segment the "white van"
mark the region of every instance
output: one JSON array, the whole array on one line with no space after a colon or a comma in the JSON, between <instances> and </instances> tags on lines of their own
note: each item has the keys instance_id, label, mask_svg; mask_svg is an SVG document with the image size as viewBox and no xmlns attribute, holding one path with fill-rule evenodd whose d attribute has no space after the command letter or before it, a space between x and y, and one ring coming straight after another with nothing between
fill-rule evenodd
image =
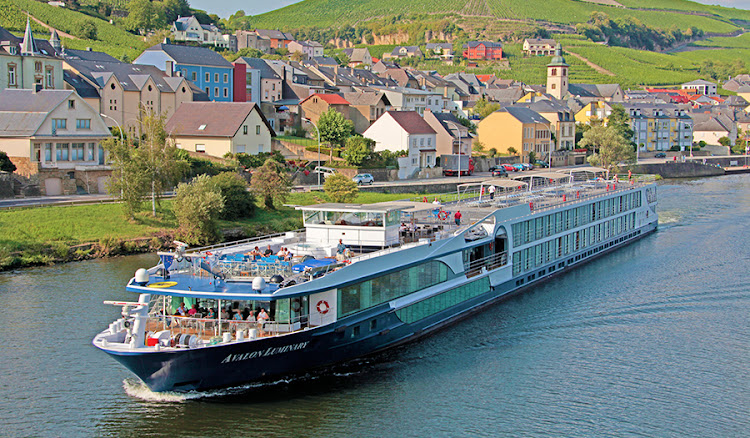
<instances>
[{"instance_id":1,"label":"white van","mask_svg":"<svg viewBox=\"0 0 750 438\"><path fill-rule=\"evenodd\" d=\"M329 167L321 166L316 166L314 170L315 173L319 173L323 174L324 178L326 178L337 173L335 169Z\"/></svg>"}]
</instances>

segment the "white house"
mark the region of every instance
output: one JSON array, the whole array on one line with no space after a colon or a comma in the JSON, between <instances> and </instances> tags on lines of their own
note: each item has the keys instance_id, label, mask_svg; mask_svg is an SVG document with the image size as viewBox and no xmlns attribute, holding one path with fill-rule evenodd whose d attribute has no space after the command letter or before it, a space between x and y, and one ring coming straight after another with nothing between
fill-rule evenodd
<instances>
[{"instance_id":1,"label":"white house","mask_svg":"<svg viewBox=\"0 0 750 438\"><path fill-rule=\"evenodd\" d=\"M200 23L193 15L189 17L181 17L172 24L171 30L174 41L194 42L224 48L230 48L230 42L228 36L223 35L218 27L212 24L206 25Z\"/></svg>"},{"instance_id":2,"label":"white house","mask_svg":"<svg viewBox=\"0 0 750 438\"><path fill-rule=\"evenodd\" d=\"M709 96L717 96L717 84L706 80L699 79L690 82L684 83L680 86L684 90L695 90L696 94L701 94Z\"/></svg>"},{"instance_id":3,"label":"white house","mask_svg":"<svg viewBox=\"0 0 750 438\"><path fill-rule=\"evenodd\" d=\"M388 150L393 152L406 150L408 154L406 159L399 160L399 177L403 179L411 177L421 168L435 166L437 142L435 130L415 111L387 111L380 117L363 133L364 137L375 140L375 151L381 151Z\"/></svg>"}]
</instances>

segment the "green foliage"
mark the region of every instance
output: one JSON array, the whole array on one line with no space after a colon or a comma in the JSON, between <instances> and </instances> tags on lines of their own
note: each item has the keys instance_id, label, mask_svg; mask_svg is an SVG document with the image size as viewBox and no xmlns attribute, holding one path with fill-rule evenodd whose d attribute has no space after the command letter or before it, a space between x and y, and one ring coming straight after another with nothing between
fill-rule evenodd
<instances>
[{"instance_id":1,"label":"green foliage","mask_svg":"<svg viewBox=\"0 0 750 438\"><path fill-rule=\"evenodd\" d=\"M216 240L218 236L216 222L224 207L224 200L218 186L212 182L210 177L201 174L189 183L180 183L177 187L173 204L174 213L179 223L178 237L188 243L195 244L202 244Z\"/></svg>"},{"instance_id":2,"label":"green foliage","mask_svg":"<svg viewBox=\"0 0 750 438\"><path fill-rule=\"evenodd\" d=\"M97 40L98 31L95 22L91 19L87 19L81 23L80 27L77 28L75 35L86 39Z\"/></svg>"},{"instance_id":3,"label":"green foliage","mask_svg":"<svg viewBox=\"0 0 750 438\"><path fill-rule=\"evenodd\" d=\"M253 48L242 48L238 52L224 51L221 55L230 62L234 62L241 57L256 58L261 58L265 53L261 51Z\"/></svg>"},{"instance_id":4,"label":"green foliage","mask_svg":"<svg viewBox=\"0 0 750 438\"><path fill-rule=\"evenodd\" d=\"M629 140L624 138L617 128L613 126L596 125L592 127L584 133L580 145L582 147L588 147L596 151L594 154L588 157L589 163L594 166L600 166L609 170L617 167L618 163L624 161L628 162L633 160L635 155Z\"/></svg>"},{"instance_id":5,"label":"green foliage","mask_svg":"<svg viewBox=\"0 0 750 438\"><path fill-rule=\"evenodd\" d=\"M353 202L357 197L359 190L356 183L349 178L342 174L338 173L326 178L324 185L324 189L326 194L333 203L342 203Z\"/></svg>"},{"instance_id":6,"label":"green foliage","mask_svg":"<svg viewBox=\"0 0 750 438\"><path fill-rule=\"evenodd\" d=\"M508 147L507 150L508 153L512 155L518 155L518 150L514 147Z\"/></svg>"},{"instance_id":7,"label":"green foliage","mask_svg":"<svg viewBox=\"0 0 750 438\"><path fill-rule=\"evenodd\" d=\"M8 172L11 173L15 171L17 169L13 162L8 157L6 152L2 151L0 151L0 171Z\"/></svg>"},{"instance_id":8,"label":"green foliage","mask_svg":"<svg viewBox=\"0 0 750 438\"><path fill-rule=\"evenodd\" d=\"M723 146L730 146L731 144L731 140L727 136L723 136L718 139L718 143Z\"/></svg>"},{"instance_id":9,"label":"green foliage","mask_svg":"<svg viewBox=\"0 0 750 438\"><path fill-rule=\"evenodd\" d=\"M459 116L457 118L459 122L460 123L467 128L470 133L476 135L477 131L476 133L477 126L472 122L469 119Z\"/></svg>"},{"instance_id":10,"label":"green foliage","mask_svg":"<svg viewBox=\"0 0 750 438\"><path fill-rule=\"evenodd\" d=\"M622 137L630 142L632 146L636 146L633 141L634 133L630 126L630 118L622 105L618 104L613 104L611 113L608 118L608 125L614 128Z\"/></svg>"},{"instance_id":11,"label":"green foliage","mask_svg":"<svg viewBox=\"0 0 750 438\"><path fill-rule=\"evenodd\" d=\"M241 176L236 173L230 172L225 172L211 178L211 182L218 188L224 200L224 205L219 218L225 220L233 220L252 217L255 210L255 199L252 193L248 191L249 185Z\"/></svg>"},{"instance_id":12,"label":"green foliage","mask_svg":"<svg viewBox=\"0 0 750 438\"><path fill-rule=\"evenodd\" d=\"M687 39L702 37L704 32L694 26L682 31L674 25L665 30L654 28L631 16L626 16L611 20L607 14L603 12L596 11L591 13L589 22L577 24L577 29L579 33L596 42L606 41L611 46L621 46L649 50L653 50L657 47L668 47Z\"/></svg>"},{"instance_id":13,"label":"green foliage","mask_svg":"<svg viewBox=\"0 0 750 438\"><path fill-rule=\"evenodd\" d=\"M224 172L228 172L236 170L238 166L229 164L224 165L214 160L192 156L187 150L177 149L176 154L176 158L181 162L185 163L186 168L185 175L186 178L191 179L196 176L204 174L212 176Z\"/></svg>"},{"instance_id":14,"label":"green foliage","mask_svg":"<svg viewBox=\"0 0 750 438\"><path fill-rule=\"evenodd\" d=\"M125 22L126 29L144 34L149 31L165 27L167 23L166 14L160 3L149 0L132 0L127 4L128 16Z\"/></svg>"},{"instance_id":15,"label":"green foliage","mask_svg":"<svg viewBox=\"0 0 750 438\"><path fill-rule=\"evenodd\" d=\"M266 209L276 209L275 204L283 204L288 196L291 186L290 180L281 167L279 163L272 159L267 159L265 163L253 173L251 181L251 191L261 200Z\"/></svg>"},{"instance_id":16,"label":"green foliage","mask_svg":"<svg viewBox=\"0 0 750 438\"><path fill-rule=\"evenodd\" d=\"M499 103L489 103L486 99L482 98L476 102L474 109L474 113L478 115L483 119L492 113L500 109L501 107Z\"/></svg>"},{"instance_id":17,"label":"green foliage","mask_svg":"<svg viewBox=\"0 0 750 438\"><path fill-rule=\"evenodd\" d=\"M354 123L350 120L345 119L344 116L333 108L330 108L322 114L317 122L317 126L320 133L321 140L330 144L339 146L343 146L346 140L354 134Z\"/></svg>"},{"instance_id":18,"label":"green foliage","mask_svg":"<svg viewBox=\"0 0 750 438\"><path fill-rule=\"evenodd\" d=\"M342 158L349 164L355 166L361 166L366 161L372 158L372 155L374 151L375 141L358 135L348 138L346 141L346 146L342 154Z\"/></svg>"},{"instance_id":19,"label":"green foliage","mask_svg":"<svg viewBox=\"0 0 750 438\"><path fill-rule=\"evenodd\" d=\"M244 153L239 153L234 155L234 158L238 160L239 164L247 168L256 168L262 166L268 159L272 159L280 164L284 164L285 160L282 154L278 150L271 152L261 152L255 155L251 155Z\"/></svg>"}]
</instances>

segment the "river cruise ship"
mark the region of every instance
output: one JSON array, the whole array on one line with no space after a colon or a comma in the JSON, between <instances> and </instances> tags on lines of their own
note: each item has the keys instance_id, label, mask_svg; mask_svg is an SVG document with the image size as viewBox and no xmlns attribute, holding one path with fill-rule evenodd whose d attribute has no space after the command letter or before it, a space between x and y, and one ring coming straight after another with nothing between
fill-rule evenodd
<instances>
[{"instance_id":1,"label":"river cruise ship","mask_svg":"<svg viewBox=\"0 0 750 438\"><path fill-rule=\"evenodd\" d=\"M546 172L458 185L456 193L402 201L371 204L322 204L297 207L304 219L305 229L221 245L190 249L179 243L175 251L160 253L157 266L138 270L125 288L139 297L135 300L104 303L122 307L121 317L95 336L92 343L131 370L153 391L203 390L291 376L345 362L420 338L492 303L644 236L657 228L656 187L652 180L634 177L627 180L608 179L594 169L569 172Z\"/></svg>"}]
</instances>

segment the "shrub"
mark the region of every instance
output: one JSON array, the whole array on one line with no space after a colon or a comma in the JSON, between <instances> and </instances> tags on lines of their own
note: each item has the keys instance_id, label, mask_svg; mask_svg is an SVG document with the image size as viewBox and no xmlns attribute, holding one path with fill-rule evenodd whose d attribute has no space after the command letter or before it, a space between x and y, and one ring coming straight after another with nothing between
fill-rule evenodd
<instances>
[{"instance_id":1,"label":"shrub","mask_svg":"<svg viewBox=\"0 0 750 438\"><path fill-rule=\"evenodd\" d=\"M225 220L233 220L243 218L249 218L254 215L255 203L255 199L252 193L248 191L249 185L238 173L224 172L211 178L212 183L216 185L220 192L224 200L224 207L219 217Z\"/></svg>"},{"instance_id":2,"label":"shrub","mask_svg":"<svg viewBox=\"0 0 750 438\"><path fill-rule=\"evenodd\" d=\"M358 135L348 138L346 141L346 147L342 154L342 156L348 164L355 166L361 166L365 161L370 159L374 150L375 141Z\"/></svg>"},{"instance_id":3,"label":"shrub","mask_svg":"<svg viewBox=\"0 0 750 438\"><path fill-rule=\"evenodd\" d=\"M188 183L180 183L177 188L173 204L173 209L178 220L179 227L178 236L187 243L200 244L208 242L218 237L216 221L224 207L224 201L218 187L205 175L200 175Z\"/></svg>"},{"instance_id":4,"label":"shrub","mask_svg":"<svg viewBox=\"0 0 750 438\"><path fill-rule=\"evenodd\" d=\"M12 162L7 155L7 153L3 151L0 151L0 171L10 172L10 173L14 172L17 168L16 167Z\"/></svg>"},{"instance_id":5,"label":"shrub","mask_svg":"<svg viewBox=\"0 0 750 438\"><path fill-rule=\"evenodd\" d=\"M359 190L356 183L342 174L335 174L325 179L324 188L326 195L330 198L332 202L339 203L353 202L357 197Z\"/></svg>"},{"instance_id":6,"label":"shrub","mask_svg":"<svg viewBox=\"0 0 750 438\"><path fill-rule=\"evenodd\" d=\"M251 182L251 189L254 194L262 199L266 209L275 209L274 203L283 203L286 199L291 187L291 183L286 174L282 172L280 164L272 159L267 159L263 165L254 172Z\"/></svg>"}]
</instances>

